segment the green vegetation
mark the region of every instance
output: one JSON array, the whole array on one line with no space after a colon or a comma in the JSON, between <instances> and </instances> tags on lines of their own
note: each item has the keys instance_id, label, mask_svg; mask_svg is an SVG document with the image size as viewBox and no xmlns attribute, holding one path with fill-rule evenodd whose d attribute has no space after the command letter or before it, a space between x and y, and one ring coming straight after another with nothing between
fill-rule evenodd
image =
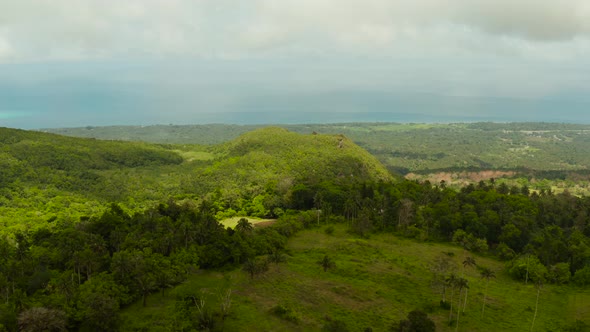
<instances>
[{"instance_id":1,"label":"green vegetation","mask_svg":"<svg viewBox=\"0 0 590 332\"><path fill-rule=\"evenodd\" d=\"M44 325L56 330L105 331L267 330L380 331L432 330L432 321L439 331L537 330L583 331L588 325L590 293L590 199L552 190L529 188L530 183L484 180L455 189L446 183L395 179L376 159L343 135L299 134L273 127L256 130L217 146L155 144L70 138L44 133L0 129L1 178L0 191L0 331L35 330ZM412 125L388 125L382 131L418 130ZM494 125L478 124L477 130L494 132ZM363 134L375 130L368 125L355 128ZM431 131L443 125L428 125L418 129ZM506 130L521 128L511 124Z\"/></svg>"},{"instance_id":2,"label":"green vegetation","mask_svg":"<svg viewBox=\"0 0 590 332\"><path fill-rule=\"evenodd\" d=\"M362 331L369 327L376 331L386 331L397 326L400 321L408 319L408 314L416 309L425 313L436 323L437 331L455 331L456 319L448 326L449 310L439 305L442 289L436 282L435 263L440 259L448 259L449 269L458 271L463 259L463 249L452 245L422 242L388 234L377 234L368 239L361 239L348 233L346 225L336 224L334 236L327 236L317 229L304 230L288 241L286 248L288 255L287 262L271 266L268 271L251 279L246 271L206 272L190 276L186 283L171 291L163 298L158 296L144 309L139 303L122 312L126 332L147 325L147 321L163 326L172 323L175 309L181 295L188 293L208 293L207 305L215 311L219 305L217 295L220 290L232 288L232 309L223 323L226 330L255 331L259 330L306 331L319 331L330 322L337 321L351 331ZM476 269L467 269L464 276L469 283L470 290L465 311L461 316L459 331L520 331L529 329L533 318L537 292L535 285L516 281L509 276L501 262L489 257L476 255L477 264L497 272L497 277L488 282ZM556 330L567 327L577 320L587 319L587 309L582 302L590 300L590 291L556 285L546 285L541 291L536 326ZM326 274L317 262L328 254L338 265ZM481 318L481 306L487 286L487 305L485 317ZM455 307L458 302L458 287L454 297Z\"/></svg>"},{"instance_id":3,"label":"green vegetation","mask_svg":"<svg viewBox=\"0 0 590 332\"><path fill-rule=\"evenodd\" d=\"M226 228L230 228L235 229L238 224L238 222L242 219L246 218L246 217L234 217L226 219L220 221L221 224ZM261 223L271 223L275 221L275 219L261 219L257 218L247 217L247 220L247 221L253 225L255 225Z\"/></svg>"},{"instance_id":4,"label":"green vegetation","mask_svg":"<svg viewBox=\"0 0 590 332\"><path fill-rule=\"evenodd\" d=\"M296 188L296 195L306 195L309 187L325 182L349 183L369 180L387 180L391 177L375 158L343 136L301 135L276 128L263 129L246 135L220 146L206 147L195 145L160 145L143 143L73 138L51 134L0 128L0 231L34 229L46 223L76 222L81 218L87 218L103 211L106 203L114 201L130 212L142 211L171 197L197 199L207 196L218 206L217 220L221 220L241 215L261 218L278 216L283 210L279 206L290 207L285 203Z\"/></svg>"},{"instance_id":5,"label":"green vegetation","mask_svg":"<svg viewBox=\"0 0 590 332\"><path fill-rule=\"evenodd\" d=\"M368 123L350 123L348 124L288 125L282 126L294 132L308 134L314 132L330 134L343 134L374 155L389 169L413 179L428 180L434 184L443 181L457 189L468 184L491 178L506 178L507 185L526 185L537 192L543 189L561 193L565 189L574 194L590 194L590 125L546 123L488 123L432 124ZM112 139L139 140L156 143L178 143L216 144L232 140L244 133L262 126L211 125L191 126L108 127L53 129L47 131L73 136Z\"/></svg>"}]
</instances>

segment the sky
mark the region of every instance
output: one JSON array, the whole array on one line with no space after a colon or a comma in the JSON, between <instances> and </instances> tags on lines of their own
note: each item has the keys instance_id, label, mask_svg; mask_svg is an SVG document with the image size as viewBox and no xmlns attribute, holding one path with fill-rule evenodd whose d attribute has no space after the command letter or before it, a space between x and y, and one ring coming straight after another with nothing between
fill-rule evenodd
<instances>
[{"instance_id":1,"label":"sky","mask_svg":"<svg viewBox=\"0 0 590 332\"><path fill-rule=\"evenodd\" d=\"M30 129L95 125L195 124L216 122L237 123L301 123L357 121L432 122L495 121L532 121L590 123L590 0L233 0L0 0L0 126Z\"/></svg>"}]
</instances>

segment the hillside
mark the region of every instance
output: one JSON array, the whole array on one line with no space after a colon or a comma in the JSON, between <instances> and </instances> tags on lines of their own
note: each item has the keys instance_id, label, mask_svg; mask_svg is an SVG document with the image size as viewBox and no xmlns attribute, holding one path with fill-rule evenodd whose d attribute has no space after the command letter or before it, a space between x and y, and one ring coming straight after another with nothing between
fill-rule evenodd
<instances>
[{"instance_id":1,"label":"hillside","mask_svg":"<svg viewBox=\"0 0 590 332\"><path fill-rule=\"evenodd\" d=\"M270 270L252 279L241 270L203 272L190 276L185 283L171 290L164 296L157 294L151 295L145 308L138 302L122 312L122 331L134 331L146 328L156 331L165 331L182 320L183 313L178 310L183 298L194 295L204 298L207 308L216 311L220 304L218 294L230 289L232 303L229 315L223 323L224 330L218 324L214 330L240 331L319 331L332 321L342 322L349 331L362 331L369 327L376 331L387 331L414 309L424 310L436 323L437 331L456 331L456 318L449 325L449 310L440 307L439 302L442 298L442 286L437 284L434 269L437 261L447 260L449 269L469 280L467 303L460 319L458 331L530 331L533 318L537 291L534 285L513 280L505 271L503 262L479 254L474 257L477 266L463 268L462 263L468 254L458 246L434 243L424 243L388 234L373 235L369 240L352 236L343 225L333 226L331 235L324 232L331 226L303 231L288 241L286 262L271 265ZM541 290L535 331L563 331L577 320L587 320L590 292L564 286L547 285ZM497 278L491 279L486 291L486 281L480 274L482 266L494 270ZM334 260L335 267L324 272L318 263L326 254ZM487 296L485 315L481 317L484 292ZM458 302L457 290L453 298L455 309ZM451 292L447 290L446 298L450 302Z\"/></svg>"},{"instance_id":2,"label":"hillside","mask_svg":"<svg viewBox=\"0 0 590 332\"><path fill-rule=\"evenodd\" d=\"M13 227L32 227L48 220L73 221L100 212L98 206L110 201L120 202L130 210L142 210L154 203L171 197L199 199L203 196L217 192L216 200L225 207L262 217L273 216L273 208L290 208L290 196L295 185L315 186L324 181L346 184L368 180L390 180L391 176L377 160L344 136L302 135L277 128L268 128L247 133L234 140L218 146L205 147L194 145L163 145L137 142L107 141L4 128L0 128L0 224L6 229Z\"/></svg>"},{"instance_id":3,"label":"hillside","mask_svg":"<svg viewBox=\"0 0 590 332\"><path fill-rule=\"evenodd\" d=\"M331 331L390 329L414 309L425 311L441 331L451 330L459 316L464 331L529 330L536 319L536 329L583 331L587 326L590 277L590 199L565 193L540 192L491 180L454 190L442 184L394 179L377 159L342 135L300 134L276 127L257 129L217 146L175 145L102 141L3 129L1 143L6 183L2 185L0 207L0 331L40 330L34 327L57 323L55 330L105 331L170 330L268 330L315 331L329 327ZM251 217L268 219L263 226L250 224ZM480 277L484 273L492 279L489 289ZM226 228L220 221L237 220L233 228ZM486 308L482 319L479 308Z\"/></svg>"},{"instance_id":4,"label":"hillside","mask_svg":"<svg viewBox=\"0 0 590 332\"><path fill-rule=\"evenodd\" d=\"M367 123L284 125L288 130L305 134L315 132L329 134L343 134L378 158L388 169L412 179L429 180L435 183L443 181L458 188L467 184L491 178L507 178L508 185L527 185L533 189L561 191L565 189L577 194L590 194L590 125L551 123L471 123L437 124ZM174 126L69 128L46 130L72 136L135 140L163 143L186 143L215 144L232 140L244 133L260 126L214 125L196 125Z\"/></svg>"},{"instance_id":5,"label":"hillside","mask_svg":"<svg viewBox=\"0 0 590 332\"><path fill-rule=\"evenodd\" d=\"M58 135L4 128L0 128L0 224L3 232L15 227L21 229L32 227L50 221L77 221L80 217L99 212L101 203L116 200L125 200L129 197L146 197L133 190L133 180L141 177L141 173L148 170L176 168L183 162L183 158L168 147L148 143L107 141L67 137ZM147 189L152 187L149 178L141 185Z\"/></svg>"},{"instance_id":6,"label":"hillside","mask_svg":"<svg viewBox=\"0 0 590 332\"><path fill-rule=\"evenodd\" d=\"M217 156L215 163L206 169L204 174L212 176L216 179L215 183L229 179L232 185L241 186L251 184L264 186L270 183L284 182L314 184L326 181L349 183L359 181L385 181L392 180L391 176L378 160L343 135L321 135L313 134L301 135L281 128L269 127L248 132L229 142L215 147L211 149L212 153Z\"/></svg>"},{"instance_id":7,"label":"hillside","mask_svg":"<svg viewBox=\"0 0 590 332\"><path fill-rule=\"evenodd\" d=\"M380 163L377 159L342 135L297 134L281 128L269 127L248 132L229 142L211 147L208 151L214 156L213 160L186 177L182 185L184 192L192 192L202 195L209 194L210 198L216 201L224 212L218 216L220 219L240 215L247 215L259 217L277 217L287 209L295 208L299 209L317 207L323 197L331 197L340 201L345 201L345 189L365 181L390 181L394 178Z\"/></svg>"}]
</instances>

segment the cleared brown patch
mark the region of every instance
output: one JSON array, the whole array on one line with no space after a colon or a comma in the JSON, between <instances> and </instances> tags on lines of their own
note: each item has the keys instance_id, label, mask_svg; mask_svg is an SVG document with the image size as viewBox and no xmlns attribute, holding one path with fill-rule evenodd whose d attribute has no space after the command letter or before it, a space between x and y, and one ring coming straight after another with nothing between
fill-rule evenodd
<instances>
[{"instance_id":1,"label":"cleared brown patch","mask_svg":"<svg viewBox=\"0 0 590 332\"><path fill-rule=\"evenodd\" d=\"M467 183L483 181L493 178L511 177L517 174L513 171L485 170L482 171L474 172L462 171L464 172L440 172L423 175L412 173L408 173L405 177L410 180L427 180L433 183L439 183L444 180L448 184L461 183L465 184Z\"/></svg>"},{"instance_id":2,"label":"cleared brown patch","mask_svg":"<svg viewBox=\"0 0 590 332\"><path fill-rule=\"evenodd\" d=\"M273 225L276 221L277 220L270 220L272 221L267 221L256 223L253 226L257 228L261 228L266 227Z\"/></svg>"}]
</instances>

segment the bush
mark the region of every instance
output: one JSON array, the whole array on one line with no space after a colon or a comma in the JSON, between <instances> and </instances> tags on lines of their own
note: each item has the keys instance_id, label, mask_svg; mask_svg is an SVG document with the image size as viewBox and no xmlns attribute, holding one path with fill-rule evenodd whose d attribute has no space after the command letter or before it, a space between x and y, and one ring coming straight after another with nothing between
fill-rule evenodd
<instances>
[{"instance_id":1,"label":"bush","mask_svg":"<svg viewBox=\"0 0 590 332\"><path fill-rule=\"evenodd\" d=\"M435 324L423 311L417 310L412 310L408 315L407 319L401 321L391 329L392 331L407 332L435 332Z\"/></svg>"},{"instance_id":2,"label":"bush","mask_svg":"<svg viewBox=\"0 0 590 332\"><path fill-rule=\"evenodd\" d=\"M440 307L445 310L450 310L450 303L446 301L441 300L440 303Z\"/></svg>"},{"instance_id":3,"label":"bush","mask_svg":"<svg viewBox=\"0 0 590 332\"><path fill-rule=\"evenodd\" d=\"M585 266L585 267L576 271L573 278L572 279L573 283L579 286L586 286L590 285L590 266Z\"/></svg>"},{"instance_id":4,"label":"bush","mask_svg":"<svg viewBox=\"0 0 590 332\"><path fill-rule=\"evenodd\" d=\"M550 282L557 284L561 284L568 283L571 277L570 267L570 263L559 263L550 267L548 273L548 278Z\"/></svg>"},{"instance_id":5,"label":"bush","mask_svg":"<svg viewBox=\"0 0 590 332\"><path fill-rule=\"evenodd\" d=\"M508 245L503 242L502 242L497 246L496 251L497 255L503 260L510 260L514 258L515 257L515 253L513 249L511 249Z\"/></svg>"},{"instance_id":6,"label":"bush","mask_svg":"<svg viewBox=\"0 0 590 332\"><path fill-rule=\"evenodd\" d=\"M283 319L291 322L296 324L299 323L300 319L297 313L289 307L282 305L279 304L272 308L270 311L272 314Z\"/></svg>"},{"instance_id":7,"label":"bush","mask_svg":"<svg viewBox=\"0 0 590 332\"><path fill-rule=\"evenodd\" d=\"M589 325L582 321L578 320L575 321L575 322L568 325L564 327L562 331L567 332L590 332L590 325Z\"/></svg>"},{"instance_id":8,"label":"bush","mask_svg":"<svg viewBox=\"0 0 590 332\"><path fill-rule=\"evenodd\" d=\"M330 235L332 235L334 232L334 227L330 225L331 226L327 226L324 230L325 234Z\"/></svg>"},{"instance_id":9,"label":"bush","mask_svg":"<svg viewBox=\"0 0 590 332\"><path fill-rule=\"evenodd\" d=\"M545 279L548 273L546 268L539 260L536 256L532 255L526 257L521 257L512 261L508 265L508 271L511 276L515 279L525 281L527 278L527 265L528 267L528 280L534 282Z\"/></svg>"},{"instance_id":10,"label":"bush","mask_svg":"<svg viewBox=\"0 0 590 332\"><path fill-rule=\"evenodd\" d=\"M478 238L476 238L471 235L469 236L473 238L473 239L471 243L471 250L474 252L484 252L488 251L489 247L486 239Z\"/></svg>"},{"instance_id":11,"label":"bush","mask_svg":"<svg viewBox=\"0 0 590 332\"><path fill-rule=\"evenodd\" d=\"M452 241L462 246L466 249L475 252L484 252L488 250L488 244L486 239L482 238L478 238L471 234L466 233L463 229L459 229L453 234Z\"/></svg>"},{"instance_id":12,"label":"bush","mask_svg":"<svg viewBox=\"0 0 590 332\"><path fill-rule=\"evenodd\" d=\"M322 327L322 331L329 332L348 332L349 330L344 322L337 320L330 320Z\"/></svg>"},{"instance_id":13,"label":"bush","mask_svg":"<svg viewBox=\"0 0 590 332\"><path fill-rule=\"evenodd\" d=\"M421 234L421 230L415 226L409 226L404 232L404 236L408 237L409 238L414 238L414 239L418 238Z\"/></svg>"}]
</instances>

